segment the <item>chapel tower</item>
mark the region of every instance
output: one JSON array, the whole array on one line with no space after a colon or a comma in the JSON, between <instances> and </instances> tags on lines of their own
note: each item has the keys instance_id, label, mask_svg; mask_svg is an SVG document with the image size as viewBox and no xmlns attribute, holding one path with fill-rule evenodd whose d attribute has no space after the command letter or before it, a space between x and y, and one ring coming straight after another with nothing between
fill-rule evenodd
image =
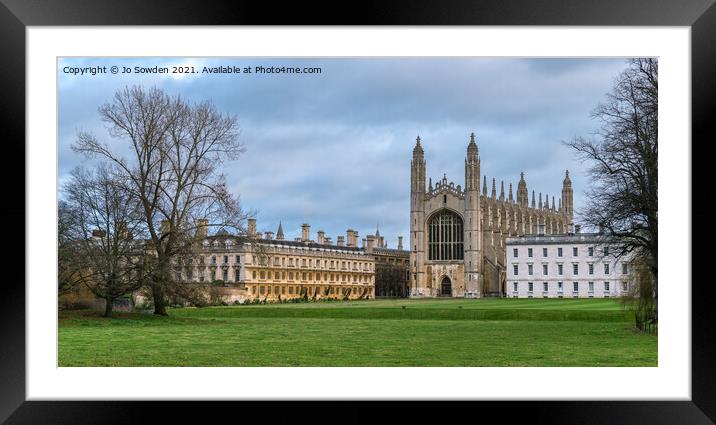
<instances>
[{"instance_id":1,"label":"chapel tower","mask_svg":"<svg viewBox=\"0 0 716 425\"><path fill-rule=\"evenodd\" d=\"M465 161L465 193L464 225L465 275L465 290L480 296L482 286L482 282L480 278L481 252L480 242L481 243L480 233L481 231L480 208L480 164L479 153L475 138L475 133L470 134L470 141L467 148L467 155Z\"/></svg>"},{"instance_id":2,"label":"chapel tower","mask_svg":"<svg viewBox=\"0 0 716 425\"><path fill-rule=\"evenodd\" d=\"M424 203L426 178L425 173L426 166L423 149L420 143L419 135L416 139L416 144L413 150L413 155L411 163L411 206L410 229L410 273L411 279L410 284L411 290L425 286L424 266L425 262L425 253L424 249L425 243L424 227L425 215L425 207Z\"/></svg>"}]
</instances>

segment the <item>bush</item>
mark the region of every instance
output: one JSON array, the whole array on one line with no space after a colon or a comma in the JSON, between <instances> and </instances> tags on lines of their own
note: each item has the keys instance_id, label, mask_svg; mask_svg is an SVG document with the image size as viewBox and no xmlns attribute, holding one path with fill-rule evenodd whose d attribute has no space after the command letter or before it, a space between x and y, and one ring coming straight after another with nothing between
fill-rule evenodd
<instances>
[{"instance_id":1,"label":"bush","mask_svg":"<svg viewBox=\"0 0 716 425\"><path fill-rule=\"evenodd\" d=\"M96 296L86 288L81 286L61 295L58 300L58 307L61 309L75 310L80 309L91 309L95 307L96 303Z\"/></svg>"},{"instance_id":2,"label":"bush","mask_svg":"<svg viewBox=\"0 0 716 425\"><path fill-rule=\"evenodd\" d=\"M154 304L152 300L150 299L146 299L145 297L144 301L143 301L139 303L135 303L135 307L134 305L135 310L153 310L154 308Z\"/></svg>"}]
</instances>

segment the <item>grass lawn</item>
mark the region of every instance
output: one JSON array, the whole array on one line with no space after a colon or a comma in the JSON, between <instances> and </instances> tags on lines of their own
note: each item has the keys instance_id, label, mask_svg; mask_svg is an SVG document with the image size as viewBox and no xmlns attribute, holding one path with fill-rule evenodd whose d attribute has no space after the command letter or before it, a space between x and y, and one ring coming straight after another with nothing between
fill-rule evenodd
<instances>
[{"instance_id":1,"label":"grass lawn","mask_svg":"<svg viewBox=\"0 0 716 425\"><path fill-rule=\"evenodd\" d=\"M657 336L634 333L630 315L613 299L552 299L402 300L364 301L171 309L168 317L156 317L150 314L125 313L106 320L97 313L88 311L61 312L59 322L59 366L657 366Z\"/></svg>"}]
</instances>

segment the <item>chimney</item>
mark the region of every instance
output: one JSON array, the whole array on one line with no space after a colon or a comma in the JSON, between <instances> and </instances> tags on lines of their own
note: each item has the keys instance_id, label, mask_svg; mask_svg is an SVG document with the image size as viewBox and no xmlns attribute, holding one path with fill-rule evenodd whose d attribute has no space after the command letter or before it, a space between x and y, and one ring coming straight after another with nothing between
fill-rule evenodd
<instances>
[{"instance_id":1,"label":"chimney","mask_svg":"<svg viewBox=\"0 0 716 425\"><path fill-rule=\"evenodd\" d=\"M320 244L325 244L325 233L323 230L319 230L317 233L317 243Z\"/></svg>"},{"instance_id":2,"label":"chimney","mask_svg":"<svg viewBox=\"0 0 716 425\"><path fill-rule=\"evenodd\" d=\"M301 238L300 237L296 237L295 236L294 241L300 242L301 240Z\"/></svg>"},{"instance_id":3,"label":"chimney","mask_svg":"<svg viewBox=\"0 0 716 425\"><path fill-rule=\"evenodd\" d=\"M249 218L248 221L248 236L251 237L256 236L256 219L254 218Z\"/></svg>"},{"instance_id":4,"label":"chimney","mask_svg":"<svg viewBox=\"0 0 716 425\"><path fill-rule=\"evenodd\" d=\"M376 237L373 235L368 235L367 238L367 251L368 253L372 253L376 243Z\"/></svg>"},{"instance_id":5,"label":"chimney","mask_svg":"<svg viewBox=\"0 0 716 425\"><path fill-rule=\"evenodd\" d=\"M310 241L310 226L308 223L304 223L301 227L302 227L301 241L306 242Z\"/></svg>"},{"instance_id":6,"label":"chimney","mask_svg":"<svg viewBox=\"0 0 716 425\"><path fill-rule=\"evenodd\" d=\"M256 232L255 234L257 239L263 239L263 232Z\"/></svg>"},{"instance_id":7,"label":"chimney","mask_svg":"<svg viewBox=\"0 0 716 425\"><path fill-rule=\"evenodd\" d=\"M266 231L268 232L265 232L265 238L269 240L272 240L274 236L274 232L270 231Z\"/></svg>"},{"instance_id":8,"label":"chimney","mask_svg":"<svg viewBox=\"0 0 716 425\"><path fill-rule=\"evenodd\" d=\"M208 235L208 220L206 219L198 219L197 222L196 235L197 239L203 239L207 237Z\"/></svg>"},{"instance_id":9,"label":"chimney","mask_svg":"<svg viewBox=\"0 0 716 425\"><path fill-rule=\"evenodd\" d=\"M574 226L575 228L575 234L579 234L581 230L581 225L578 224Z\"/></svg>"},{"instance_id":10,"label":"chimney","mask_svg":"<svg viewBox=\"0 0 716 425\"><path fill-rule=\"evenodd\" d=\"M362 238L362 248L365 249L366 247L366 238Z\"/></svg>"},{"instance_id":11,"label":"chimney","mask_svg":"<svg viewBox=\"0 0 716 425\"><path fill-rule=\"evenodd\" d=\"M569 223L567 233L571 235L575 234L574 233L574 223Z\"/></svg>"},{"instance_id":12,"label":"chimney","mask_svg":"<svg viewBox=\"0 0 716 425\"><path fill-rule=\"evenodd\" d=\"M161 235L163 236L169 233L170 229L170 221L168 220L162 220L160 230L161 228Z\"/></svg>"},{"instance_id":13,"label":"chimney","mask_svg":"<svg viewBox=\"0 0 716 425\"><path fill-rule=\"evenodd\" d=\"M404 237L400 236L398 238L398 244L397 249L399 250L403 250L403 238Z\"/></svg>"},{"instance_id":14,"label":"chimney","mask_svg":"<svg viewBox=\"0 0 716 425\"><path fill-rule=\"evenodd\" d=\"M325 240L325 244L330 245L332 245L332 238L328 237L326 237Z\"/></svg>"},{"instance_id":15,"label":"chimney","mask_svg":"<svg viewBox=\"0 0 716 425\"><path fill-rule=\"evenodd\" d=\"M347 235L347 246L352 247L357 247L357 240L358 232L352 229L349 229L346 231Z\"/></svg>"},{"instance_id":16,"label":"chimney","mask_svg":"<svg viewBox=\"0 0 716 425\"><path fill-rule=\"evenodd\" d=\"M344 245L345 247L344 236L340 235L338 236L337 237L337 246L343 247Z\"/></svg>"}]
</instances>

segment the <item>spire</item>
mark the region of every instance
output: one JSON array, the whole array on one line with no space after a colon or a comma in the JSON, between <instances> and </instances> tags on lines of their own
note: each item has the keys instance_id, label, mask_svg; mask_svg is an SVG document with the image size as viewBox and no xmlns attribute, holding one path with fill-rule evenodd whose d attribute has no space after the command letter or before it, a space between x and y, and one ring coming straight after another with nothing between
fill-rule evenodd
<instances>
[{"instance_id":1,"label":"spire","mask_svg":"<svg viewBox=\"0 0 716 425\"><path fill-rule=\"evenodd\" d=\"M486 196L487 196L487 185L486 176L483 176L483 195Z\"/></svg>"},{"instance_id":2,"label":"spire","mask_svg":"<svg viewBox=\"0 0 716 425\"><path fill-rule=\"evenodd\" d=\"M276 239L278 240L282 240L284 239L284 235L282 227L282 223L280 222L277 230Z\"/></svg>"},{"instance_id":3,"label":"spire","mask_svg":"<svg viewBox=\"0 0 716 425\"><path fill-rule=\"evenodd\" d=\"M431 176L429 179L429 187L428 185L429 191L431 191L433 190L432 181Z\"/></svg>"},{"instance_id":4,"label":"spire","mask_svg":"<svg viewBox=\"0 0 716 425\"><path fill-rule=\"evenodd\" d=\"M539 200L538 207L539 209L543 209L542 197L542 193L540 191L539 193Z\"/></svg>"},{"instance_id":5,"label":"spire","mask_svg":"<svg viewBox=\"0 0 716 425\"><path fill-rule=\"evenodd\" d=\"M501 181L500 194L499 199L501 200L499 201L504 201L505 197L504 185L504 181Z\"/></svg>"},{"instance_id":6,"label":"spire","mask_svg":"<svg viewBox=\"0 0 716 425\"><path fill-rule=\"evenodd\" d=\"M532 198L531 207L534 209L536 205L535 204L535 192L533 189L532 194Z\"/></svg>"},{"instance_id":7,"label":"spire","mask_svg":"<svg viewBox=\"0 0 716 425\"><path fill-rule=\"evenodd\" d=\"M561 196L558 200L559 204L558 202L558 209L561 213L562 209L562 200Z\"/></svg>"},{"instance_id":8,"label":"spire","mask_svg":"<svg viewBox=\"0 0 716 425\"><path fill-rule=\"evenodd\" d=\"M555 209L555 198L553 194L552 199L552 203L551 210L554 211Z\"/></svg>"},{"instance_id":9,"label":"spire","mask_svg":"<svg viewBox=\"0 0 716 425\"><path fill-rule=\"evenodd\" d=\"M417 208L422 200L426 191L425 166L424 152L420 143L420 136L417 136L415 145L412 156L411 165L411 209Z\"/></svg>"},{"instance_id":10,"label":"spire","mask_svg":"<svg viewBox=\"0 0 716 425\"><path fill-rule=\"evenodd\" d=\"M528 207L528 198L529 196L526 182L524 178L524 172L521 172L519 181L517 187L517 203L522 207Z\"/></svg>"},{"instance_id":11,"label":"spire","mask_svg":"<svg viewBox=\"0 0 716 425\"><path fill-rule=\"evenodd\" d=\"M379 226L377 222L376 229L376 237L380 237L379 228Z\"/></svg>"},{"instance_id":12,"label":"spire","mask_svg":"<svg viewBox=\"0 0 716 425\"><path fill-rule=\"evenodd\" d=\"M478 149L477 145L475 141L475 135L473 131L470 136L470 141L467 149L468 159L476 159L478 155Z\"/></svg>"},{"instance_id":13,"label":"spire","mask_svg":"<svg viewBox=\"0 0 716 425\"><path fill-rule=\"evenodd\" d=\"M565 177L563 181L562 195L563 205L562 213L567 215L570 219L573 215L573 195L572 184L571 180L569 176L569 172L567 169L565 172Z\"/></svg>"},{"instance_id":14,"label":"spire","mask_svg":"<svg viewBox=\"0 0 716 425\"><path fill-rule=\"evenodd\" d=\"M508 198L511 203L513 202L513 198L512 183L509 183L509 198Z\"/></svg>"},{"instance_id":15,"label":"spire","mask_svg":"<svg viewBox=\"0 0 716 425\"><path fill-rule=\"evenodd\" d=\"M496 197L496 181L494 177L493 176L492 185L492 190L491 194L493 199L497 198Z\"/></svg>"},{"instance_id":16,"label":"spire","mask_svg":"<svg viewBox=\"0 0 716 425\"><path fill-rule=\"evenodd\" d=\"M416 139L416 144L413 150L413 156L417 156L418 155L422 156L424 153L423 149L420 143L421 140L419 135Z\"/></svg>"}]
</instances>

